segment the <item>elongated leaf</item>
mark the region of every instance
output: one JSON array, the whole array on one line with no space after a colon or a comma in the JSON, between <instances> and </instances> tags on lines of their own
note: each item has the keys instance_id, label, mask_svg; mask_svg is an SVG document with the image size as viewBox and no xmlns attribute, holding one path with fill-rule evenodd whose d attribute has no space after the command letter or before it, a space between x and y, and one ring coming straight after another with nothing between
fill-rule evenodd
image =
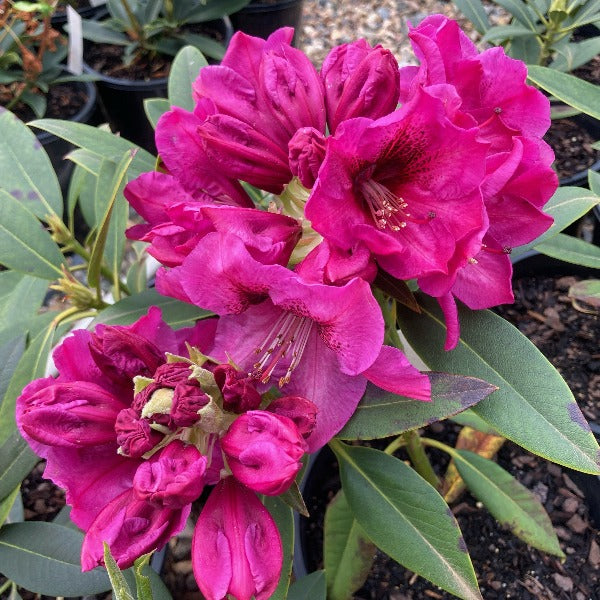
<instances>
[{"instance_id":1,"label":"elongated leaf","mask_svg":"<svg viewBox=\"0 0 600 600\"><path fill-rule=\"evenodd\" d=\"M91 254L88 270L88 281L91 287L99 287L100 272L109 233L111 222L111 218L116 205L120 219L122 210L119 209L125 201L120 199L123 182L126 176L126 173L135 155L135 150L128 150L119 162L114 173L108 195L109 201L106 210L100 224L99 229ZM108 264L112 271L118 275L118 269L120 265L115 265L116 257L112 264ZM110 236L112 241L114 236Z\"/></svg>"},{"instance_id":2,"label":"elongated leaf","mask_svg":"<svg viewBox=\"0 0 600 600\"><path fill-rule=\"evenodd\" d=\"M70 160L92 174L98 176L102 162L102 158L97 154L85 149L79 148L68 153L65 158Z\"/></svg>"},{"instance_id":3,"label":"elongated leaf","mask_svg":"<svg viewBox=\"0 0 600 600\"><path fill-rule=\"evenodd\" d=\"M0 264L20 272L44 279L55 279L62 275L61 267L64 263L63 257L57 246L31 211L22 203L4 190L0 190Z\"/></svg>"},{"instance_id":4,"label":"elongated leaf","mask_svg":"<svg viewBox=\"0 0 600 600\"><path fill-rule=\"evenodd\" d=\"M516 37L512 39L507 53L512 57L523 61L529 65L535 65L539 63L541 59L542 46L539 38L532 36L525 36L523 37Z\"/></svg>"},{"instance_id":5,"label":"elongated leaf","mask_svg":"<svg viewBox=\"0 0 600 600\"><path fill-rule=\"evenodd\" d=\"M565 186L567 187L560 187L545 206L544 211L551 215L554 219L554 223L545 233L540 236L532 243L513 249L512 256L518 256L530 250L535 246L553 237L569 225L574 222L598 204L600 200L597 195L584 188Z\"/></svg>"},{"instance_id":6,"label":"elongated leaf","mask_svg":"<svg viewBox=\"0 0 600 600\"><path fill-rule=\"evenodd\" d=\"M111 586L116 600L135 600L130 588L122 572L119 568L115 560L111 554L109 546L105 541L104 544L104 560L110 581Z\"/></svg>"},{"instance_id":7,"label":"elongated leaf","mask_svg":"<svg viewBox=\"0 0 600 600\"><path fill-rule=\"evenodd\" d=\"M143 569L143 576L149 578L152 591L152 596L153 600L172 600L172 597L168 589L159 575L153 569L146 565ZM137 595L137 585L134 573L134 567L133 567L123 571L123 575L132 591L135 589Z\"/></svg>"},{"instance_id":8,"label":"elongated leaf","mask_svg":"<svg viewBox=\"0 0 600 600\"><path fill-rule=\"evenodd\" d=\"M276 523L281 537L283 552L283 565L279 583L277 588L270 598L270 600L286 600L291 578L294 547L294 528L293 513L290 507L288 506L277 497L269 496L265 496L261 499Z\"/></svg>"},{"instance_id":9,"label":"elongated leaf","mask_svg":"<svg viewBox=\"0 0 600 600\"><path fill-rule=\"evenodd\" d=\"M536 19L535 15L528 5L520 0L495 0L495 2L504 8L519 22L534 32L536 31Z\"/></svg>"},{"instance_id":10,"label":"elongated leaf","mask_svg":"<svg viewBox=\"0 0 600 600\"><path fill-rule=\"evenodd\" d=\"M152 289L126 298L103 310L89 326L91 328L98 323L115 324L130 324L146 313L149 307L154 305L161 308L164 320L172 327L176 329L193 325L196 320L212 316L210 312L193 305L181 302L172 298L162 296Z\"/></svg>"},{"instance_id":11,"label":"elongated leaf","mask_svg":"<svg viewBox=\"0 0 600 600\"><path fill-rule=\"evenodd\" d=\"M548 553L564 558L550 519L539 500L524 486L500 466L488 459L466 450L458 450L453 456L458 470L467 487L486 507L501 524L510 528L515 535L530 545Z\"/></svg>"},{"instance_id":12,"label":"elongated leaf","mask_svg":"<svg viewBox=\"0 0 600 600\"><path fill-rule=\"evenodd\" d=\"M599 203L600 203L600 174L594 171L590 170L588 172L588 178L590 190L596 195Z\"/></svg>"},{"instance_id":13,"label":"elongated leaf","mask_svg":"<svg viewBox=\"0 0 600 600\"><path fill-rule=\"evenodd\" d=\"M597 119L600 119L600 87L569 74L558 72L553 69L536 65L528 67L528 78L533 82L562 101Z\"/></svg>"},{"instance_id":14,"label":"elongated leaf","mask_svg":"<svg viewBox=\"0 0 600 600\"><path fill-rule=\"evenodd\" d=\"M118 163L126 151L137 147L136 145L121 137L104 130L81 123L51 119L42 119L29 123L34 126L54 134L76 145L113 162ZM132 165L132 172L138 174L142 172L154 170L155 160L151 153L139 148Z\"/></svg>"},{"instance_id":15,"label":"elongated leaf","mask_svg":"<svg viewBox=\"0 0 600 600\"><path fill-rule=\"evenodd\" d=\"M33 521L6 525L0 531L0 562L3 574L21 586L36 593L53 596L78 596L99 593L110 589L110 583L104 569L81 573L80 556L83 534L68 528L51 523Z\"/></svg>"},{"instance_id":16,"label":"elongated leaf","mask_svg":"<svg viewBox=\"0 0 600 600\"><path fill-rule=\"evenodd\" d=\"M536 33L526 26L516 25L501 25L489 28L482 39L482 42L502 42L506 40L511 40L516 38L529 37L535 37Z\"/></svg>"},{"instance_id":17,"label":"elongated leaf","mask_svg":"<svg viewBox=\"0 0 600 600\"><path fill-rule=\"evenodd\" d=\"M327 583L328 597L332 600L347 600L364 584L374 560L376 551L376 547L368 538L356 520L341 489L327 506L324 524L324 564Z\"/></svg>"},{"instance_id":18,"label":"elongated leaf","mask_svg":"<svg viewBox=\"0 0 600 600\"><path fill-rule=\"evenodd\" d=\"M12 492L0 501L0 529L5 522L6 522L8 518L12 508L16 501L20 496L20 485L17 485Z\"/></svg>"},{"instance_id":19,"label":"elongated leaf","mask_svg":"<svg viewBox=\"0 0 600 600\"><path fill-rule=\"evenodd\" d=\"M144 111L153 128L155 128L159 119L170 107L169 101L163 98L148 98L144 100Z\"/></svg>"},{"instance_id":20,"label":"elongated leaf","mask_svg":"<svg viewBox=\"0 0 600 600\"><path fill-rule=\"evenodd\" d=\"M326 581L324 571L320 570L307 575L296 581L291 585L288 596L288 600L326 600Z\"/></svg>"},{"instance_id":21,"label":"elongated leaf","mask_svg":"<svg viewBox=\"0 0 600 600\"><path fill-rule=\"evenodd\" d=\"M190 4L188 13L186 15L186 22L203 22L220 18L233 13L239 10L248 4L249 0L207 0L200 4ZM183 2L186 7L188 6Z\"/></svg>"},{"instance_id":22,"label":"elongated leaf","mask_svg":"<svg viewBox=\"0 0 600 600\"><path fill-rule=\"evenodd\" d=\"M48 282L42 279L10 271L2 271L0 275L0 318L0 330L19 321L26 320L35 314L40 308L48 290ZM4 364L0 358L0 364Z\"/></svg>"},{"instance_id":23,"label":"elongated leaf","mask_svg":"<svg viewBox=\"0 0 600 600\"><path fill-rule=\"evenodd\" d=\"M489 23L487 14L480 0L455 0L455 3L458 8L473 25L480 34L484 34L490 26Z\"/></svg>"},{"instance_id":24,"label":"elongated leaf","mask_svg":"<svg viewBox=\"0 0 600 600\"><path fill-rule=\"evenodd\" d=\"M600 247L571 236L563 234L559 234L540 244L536 244L535 249L544 254L567 262L598 269L600 266Z\"/></svg>"},{"instance_id":25,"label":"elongated leaf","mask_svg":"<svg viewBox=\"0 0 600 600\"><path fill-rule=\"evenodd\" d=\"M26 441L15 431L3 444L0 448L0 501L8 496L16 486L19 486L21 482L39 460L30 448Z\"/></svg>"},{"instance_id":26,"label":"elongated leaf","mask_svg":"<svg viewBox=\"0 0 600 600\"><path fill-rule=\"evenodd\" d=\"M593 59L600 51L600 36L574 44L574 43L569 44L563 49L559 51L559 54L553 62L551 66L552 69L562 71L570 71Z\"/></svg>"},{"instance_id":27,"label":"elongated leaf","mask_svg":"<svg viewBox=\"0 0 600 600\"><path fill-rule=\"evenodd\" d=\"M0 345L4 345L18 338L23 335L27 335L31 339L35 338L41 331L47 327L56 314L52 312L46 312L35 316L19 320L0 330ZM0 380L4 380L1 375Z\"/></svg>"},{"instance_id":28,"label":"elongated leaf","mask_svg":"<svg viewBox=\"0 0 600 600\"><path fill-rule=\"evenodd\" d=\"M2 365L0 372L0 404L3 399L11 379L25 349L26 335L27 334L23 333L18 336L8 341L0 347L0 365Z\"/></svg>"},{"instance_id":29,"label":"elongated leaf","mask_svg":"<svg viewBox=\"0 0 600 600\"><path fill-rule=\"evenodd\" d=\"M428 373L432 386L432 402L423 402L396 395L369 384L365 393L352 417L337 436L343 439L373 439L397 435L405 431L421 427L457 414L481 401L495 390L495 386L479 379L443 373Z\"/></svg>"},{"instance_id":30,"label":"elongated leaf","mask_svg":"<svg viewBox=\"0 0 600 600\"><path fill-rule=\"evenodd\" d=\"M432 368L479 377L497 386L498 390L471 409L499 433L534 453L557 463L589 473L600 473L598 462L600 450L570 390L556 370L532 343L507 321L489 311L473 311L460 306L459 311L461 334L457 347L448 353L443 350L446 331L443 317L435 300L421 295L419 299L423 312L418 315L399 306L398 315L402 330L411 345L423 360Z\"/></svg>"},{"instance_id":31,"label":"elongated leaf","mask_svg":"<svg viewBox=\"0 0 600 600\"><path fill-rule=\"evenodd\" d=\"M45 374L47 361L52 345L55 328L54 322L53 321L33 339L19 361L0 406L0 443L2 443L16 431L15 412L16 400L25 386L34 379L41 377Z\"/></svg>"},{"instance_id":32,"label":"elongated leaf","mask_svg":"<svg viewBox=\"0 0 600 600\"><path fill-rule=\"evenodd\" d=\"M472 565L457 522L444 501L435 489L399 459L370 448L349 446L337 441L331 445L339 461L342 487L354 515L370 539L383 551L399 563L462 599L481 599Z\"/></svg>"},{"instance_id":33,"label":"elongated leaf","mask_svg":"<svg viewBox=\"0 0 600 600\"><path fill-rule=\"evenodd\" d=\"M225 48L223 44L208 36L200 34L190 33L184 32L178 36L182 41L197 48L205 55L215 59L220 60L223 58L225 52Z\"/></svg>"},{"instance_id":34,"label":"elongated leaf","mask_svg":"<svg viewBox=\"0 0 600 600\"><path fill-rule=\"evenodd\" d=\"M0 171L2 175L0 182L0 188L21 202L37 216L43 218L50 214L62 214L63 203L60 189L57 178L51 163L45 151L33 132L10 112L0 107L0 138L2 142L0 146Z\"/></svg>"},{"instance_id":35,"label":"elongated leaf","mask_svg":"<svg viewBox=\"0 0 600 600\"><path fill-rule=\"evenodd\" d=\"M98 22L90 20L82 20L82 31L84 39L96 43L102 43L120 45L126 45L132 42L127 35L104 26Z\"/></svg>"},{"instance_id":36,"label":"elongated leaf","mask_svg":"<svg viewBox=\"0 0 600 600\"><path fill-rule=\"evenodd\" d=\"M492 428L489 424L471 410L469 409L455 416L451 417L451 420L463 426L472 428L483 433L493 435L497 435L496 430Z\"/></svg>"},{"instance_id":37,"label":"elongated leaf","mask_svg":"<svg viewBox=\"0 0 600 600\"><path fill-rule=\"evenodd\" d=\"M201 52L196 48L192 46L186 46L179 51L175 58L171 68L168 84L168 95L171 105L179 106L190 111L194 110L195 103L192 97L192 84L198 76L200 69L208 64Z\"/></svg>"}]
</instances>

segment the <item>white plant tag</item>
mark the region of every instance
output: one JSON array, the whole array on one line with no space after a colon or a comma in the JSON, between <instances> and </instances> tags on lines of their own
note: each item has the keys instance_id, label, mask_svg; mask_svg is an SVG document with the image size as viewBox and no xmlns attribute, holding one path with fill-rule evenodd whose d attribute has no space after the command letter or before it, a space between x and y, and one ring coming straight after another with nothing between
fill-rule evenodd
<instances>
[{"instance_id":1,"label":"white plant tag","mask_svg":"<svg viewBox=\"0 0 600 600\"><path fill-rule=\"evenodd\" d=\"M83 70L83 48L82 25L81 16L69 5L67 5L67 20L69 32L69 48L67 65L67 69L72 73L76 75L81 75Z\"/></svg>"}]
</instances>

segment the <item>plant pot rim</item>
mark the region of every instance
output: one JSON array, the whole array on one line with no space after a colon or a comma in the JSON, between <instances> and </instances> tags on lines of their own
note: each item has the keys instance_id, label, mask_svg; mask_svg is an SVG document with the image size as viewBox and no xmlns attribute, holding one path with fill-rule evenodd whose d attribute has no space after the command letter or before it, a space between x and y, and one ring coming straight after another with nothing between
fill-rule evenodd
<instances>
[{"instance_id":1,"label":"plant pot rim","mask_svg":"<svg viewBox=\"0 0 600 600\"><path fill-rule=\"evenodd\" d=\"M151 90L155 88L162 88L167 87L168 77L163 77L152 79L138 80L126 78L117 78L105 75L99 71L94 69L84 61L83 64L83 71L94 76L102 83L110 87L121 89L124 91L128 91Z\"/></svg>"},{"instance_id":2,"label":"plant pot rim","mask_svg":"<svg viewBox=\"0 0 600 600\"><path fill-rule=\"evenodd\" d=\"M95 85L91 82L87 81L73 81L66 83L67 85L83 86L87 93L87 100L79 110L78 112L65 120L79 123L86 122L92 114L95 108L97 100L97 93ZM49 132L37 129L36 134L37 139L43 144L57 137L55 135Z\"/></svg>"},{"instance_id":3,"label":"plant pot rim","mask_svg":"<svg viewBox=\"0 0 600 600\"><path fill-rule=\"evenodd\" d=\"M293 5L302 4L304 0L280 0L276 2L265 2L253 3L246 5L235 14L272 12L284 10Z\"/></svg>"}]
</instances>

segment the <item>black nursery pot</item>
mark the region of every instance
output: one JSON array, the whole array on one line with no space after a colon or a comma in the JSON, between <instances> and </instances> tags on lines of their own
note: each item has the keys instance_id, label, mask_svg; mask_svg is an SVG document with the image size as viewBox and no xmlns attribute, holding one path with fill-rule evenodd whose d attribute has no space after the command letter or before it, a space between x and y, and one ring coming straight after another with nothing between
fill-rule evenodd
<instances>
[{"instance_id":1,"label":"black nursery pot","mask_svg":"<svg viewBox=\"0 0 600 600\"><path fill-rule=\"evenodd\" d=\"M231 22L235 31L242 31L250 35L265 38L281 27L291 26L298 32L302 23L303 0L281 0L277 2L253 2L237 12L230 15ZM292 44L296 46L298 37L295 32Z\"/></svg>"},{"instance_id":2,"label":"black nursery pot","mask_svg":"<svg viewBox=\"0 0 600 600\"><path fill-rule=\"evenodd\" d=\"M100 4L96 6L87 6L76 9L76 12L84 19L92 19L101 14L106 13L106 8L104 4ZM65 34L65 26L67 23L67 15L66 10L59 13L54 13L51 18L51 26L55 29Z\"/></svg>"},{"instance_id":3,"label":"black nursery pot","mask_svg":"<svg viewBox=\"0 0 600 600\"><path fill-rule=\"evenodd\" d=\"M600 160L596 160L590 167L567 177L562 177L559 182L561 186L569 186L588 187L588 170L592 170L598 172L600 171ZM596 140L600 140L600 122L592 117L582 113L569 118L569 120L573 121L583 129L584 129Z\"/></svg>"},{"instance_id":4,"label":"black nursery pot","mask_svg":"<svg viewBox=\"0 0 600 600\"><path fill-rule=\"evenodd\" d=\"M67 190L70 177L74 166L72 162L68 160L64 160L65 155L73 149L73 145L65 140L45 131L39 131L35 133L38 140L42 145L49 156L52 165L57 175L58 180L64 196ZM86 102L76 114L69 118L70 121L81 123L90 123L94 117L97 98L96 89L93 83L77 81L79 82L72 82L70 85L83 89L87 98Z\"/></svg>"}]
</instances>

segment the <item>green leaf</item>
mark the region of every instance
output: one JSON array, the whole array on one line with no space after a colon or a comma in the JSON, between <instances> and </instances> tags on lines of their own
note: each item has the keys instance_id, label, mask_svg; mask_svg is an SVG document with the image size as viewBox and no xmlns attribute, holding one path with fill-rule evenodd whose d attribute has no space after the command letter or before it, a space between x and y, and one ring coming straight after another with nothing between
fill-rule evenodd
<instances>
[{"instance_id":1,"label":"green leaf","mask_svg":"<svg viewBox=\"0 0 600 600\"><path fill-rule=\"evenodd\" d=\"M48 290L48 282L42 279L25 275L12 271L2 271L0 275L0 330L20 321L27 320L39 310ZM5 365L0 358L0 364Z\"/></svg>"},{"instance_id":2,"label":"green leaf","mask_svg":"<svg viewBox=\"0 0 600 600\"><path fill-rule=\"evenodd\" d=\"M0 263L12 269L45 279L55 279L62 275L61 265L65 264L63 257L58 247L33 213L21 202L5 191L0 189Z\"/></svg>"},{"instance_id":3,"label":"green leaf","mask_svg":"<svg viewBox=\"0 0 600 600\"><path fill-rule=\"evenodd\" d=\"M523 61L529 65L534 65L539 63L541 59L542 46L539 38L532 36L526 36L522 37L516 37L511 41L509 49L507 53L512 57Z\"/></svg>"},{"instance_id":4,"label":"green leaf","mask_svg":"<svg viewBox=\"0 0 600 600\"><path fill-rule=\"evenodd\" d=\"M133 263L127 273L126 279L127 285L132 294L142 292L147 289L146 262L143 257Z\"/></svg>"},{"instance_id":5,"label":"green leaf","mask_svg":"<svg viewBox=\"0 0 600 600\"><path fill-rule=\"evenodd\" d=\"M536 454L559 464L590 473L600 473L598 462L600 450L569 388L557 371L533 344L510 323L489 311L474 311L459 305L460 338L457 347L449 352L443 351L446 329L442 313L434 299L419 294L422 313L418 315L398 306L399 322L408 342L429 367L481 378L497 386L498 390L471 409L500 434Z\"/></svg>"},{"instance_id":6,"label":"green leaf","mask_svg":"<svg viewBox=\"0 0 600 600\"><path fill-rule=\"evenodd\" d=\"M295 581L290 587L288 596L288 600L326 600L326 580L324 571L320 570L307 575Z\"/></svg>"},{"instance_id":7,"label":"green leaf","mask_svg":"<svg viewBox=\"0 0 600 600\"><path fill-rule=\"evenodd\" d=\"M153 128L155 128L160 117L170 109L169 101L163 98L146 98L144 101L144 111Z\"/></svg>"},{"instance_id":8,"label":"green leaf","mask_svg":"<svg viewBox=\"0 0 600 600\"><path fill-rule=\"evenodd\" d=\"M16 430L0 447L0 500L2 500L10 494L15 487L19 486L21 482L32 469L39 460L30 448L26 441L20 435Z\"/></svg>"},{"instance_id":9,"label":"green leaf","mask_svg":"<svg viewBox=\"0 0 600 600\"><path fill-rule=\"evenodd\" d=\"M192 97L192 84L198 76L200 69L208 64L201 52L196 48L192 46L186 46L179 51L175 58L171 68L168 84L168 95L171 105L179 106L189 111L194 109L195 103Z\"/></svg>"},{"instance_id":10,"label":"green leaf","mask_svg":"<svg viewBox=\"0 0 600 600\"><path fill-rule=\"evenodd\" d=\"M507 40L512 40L516 38L529 37L535 37L537 33L527 27L519 25L501 25L489 28L482 39L482 42L503 42Z\"/></svg>"},{"instance_id":11,"label":"green leaf","mask_svg":"<svg viewBox=\"0 0 600 600\"><path fill-rule=\"evenodd\" d=\"M584 188L564 186L566 187L559 187L552 197L544 207L544 211L554 218L554 222L550 228L533 242L513 249L511 256L515 257L521 255L558 234L558 233L577 220L599 203L600 198Z\"/></svg>"},{"instance_id":12,"label":"green leaf","mask_svg":"<svg viewBox=\"0 0 600 600\"><path fill-rule=\"evenodd\" d=\"M484 34L488 29L490 27L487 14L482 3L478 0L455 0L455 3L458 8L473 25L480 34Z\"/></svg>"},{"instance_id":13,"label":"green leaf","mask_svg":"<svg viewBox=\"0 0 600 600\"><path fill-rule=\"evenodd\" d=\"M8 518L12 508L15 502L20 495L20 485L17 485L11 493L2 500L0 502L0 529Z\"/></svg>"},{"instance_id":14,"label":"green leaf","mask_svg":"<svg viewBox=\"0 0 600 600\"><path fill-rule=\"evenodd\" d=\"M48 357L51 349L55 330L55 324L52 320L49 325L38 334L31 342L29 346L20 359L9 384L0 408L0 443L2 443L16 431L15 412L16 400L25 386L34 379L44 376Z\"/></svg>"},{"instance_id":15,"label":"green leaf","mask_svg":"<svg viewBox=\"0 0 600 600\"><path fill-rule=\"evenodd\" d=\"M109 234L111 223L111 218L116 207L117 218L122 221L121 207L125 200L121 201L123 181L126 177L127 171L135 155L135 150L127 150L121 160L118 164L111 182L109 200L106 210L100 223L99 229L91 254L88 269L88 282L91 287L98 288L100 280L100 273ZM120 262L118 261L117 249L113 247L112 251L108 249L107 255L112 253L112 260L109 267L116 277L118 277ZM114 233L110 241L114 243ZM120 228L120 221L117 228Z\"/></svg>"},{"instance_id":16,"label":"green leaf","mask_svg":"<svg viewBox=\"0 0 600 600\"><path fill-rule=\"evenodd\" d=\"M130 588L123 574L112 555L111 556L109 545L104 541L104 560L110 581L111 586L116 600L135 600Z\"/></svg>"},{"instance_id":17,"label":"green leaf","mask_svg":"<svg viewBox=\"0 0 600 600\"><path fill-rule=\"evenodd\" d=\"M528 78L533 82L562 101L597 119L600 119L600 86L590 83L572 75L558 72L550 68L539 66L528 66Z\"/></svg>"},{"instance_id":18,"label":"green leaf","mask_svg":"<svg viewBox=\"0 0 600 600\"><path fill-rule=\"evenodd\" d=\"M93 328L98 322L112 325L119 324L130 324L145 314L150 306L158 306L162 311L164 320L172 327L176 329L193 325L196 320L212 316L211 312L201 309L194 305L188 304L168 297L162 296L152 289L123 299L103 310L90 325L89 328Z\"/></svg>"},{"instance_id":19,"label":"green leaf","mask_svg":"<svg viewBox=\"0 0 600 600\"><path fill-rule=\"evenodd\" d=\"M458 450L452 454L458 470L467 487L476 498L481 501L500 524L507 527L518 537L530 545L545 552L564 558L550 519L539 500L510 474L494 462L475 453L465 450Z\"/></svg>"},{"instance_id":20,"label":"green leaf","mask_svg":"<svg viewBox=\"0 0 600 600\"><path fill-rule=\"evenodd\" d=\"M82 216L86 224L92 229L96 227L94 202L95 196L95 186L94 184L96 175L89 172L79 165L75 165L69 185L67 203L67 208L69 219L73 220L74 216L75 206L79 204ZM103 160L99 158L100 163Z\"/></svg>"},{"instance_id":21,"label":"green leaf","mask_svg":"<svg viewBox=\"0 0 600 600\"><path fill-rule=\"evenodd\" d=\"M597 203L600 203L600 174L592 170L588 170L588 180L590 189L597 197Z\"/></svg>"},{"instance_id":22,"label":"green leaf","mask_svg":"<svg viewBox=\"0 0 600 600\"><path fill-rule=\"evenodd\" d=\"M1 403L7 390L9 383L25 349L26 333L23 333L12 339L0 346L0 363L2 366L0 373L0 403Z\"/></svg>"},{"instance_id":23,"label":"green leaf","mask_svg":"<svg viewBox=\"0 0 600 600\"><path fill-rule=\"evenodd\" d=\"M40 118L44 116L47 107L47 103L45 95L41 93L37 93L30 90L26 90L21 94L20 100L25 104L31 108L36 117Z\"/></svg>"},{"instance_id":24,"label":"green leaf","mask_svg":"<svg viewBox=\"0 0 600 600\"><path fill-rule=\"evenodd\" d=\"M600 247L571 236L563 234L559 234L540 244L536 244L535 249L544 254L563 261L593 268L600 268Z\"/></svg>"},{"instance_id":25,"label":"green leaf","mask_svg":"<svg viewBox=\"0 0 600 600\"><path fill-rule=\"evenodd\" d=\"M68 153L65 157L81 167L93 175L98 176L102 162L102 158L98 155L86 149L78 148Z\"/></svg>"},{"instance_id":26,"label":"green leaf","mask_svg":"<svg viewBox=\"0 0 600 600\"><path fill-rule=\"evenodd\" d=\"M479 379L443 373L428 373L432 387L432 402L424 402L400 396L381 389L369 382L365 393L352 417L336 436L344 440L361 439L365 440L386 437L399 434L410 429L415 429L457 414L474 405L493 392L496 388L488 383Z\"/></svg>"},{"instance_id":27,"label":"green leaf","mask_svg":"<svg viewBox=\"0 0 600 600\"><path fill-rule=\"evenodd\" d=\"M451 420L463 426L470 427L484 433L492 435L498 435L497 431L472 411L469 409L455 416L451 417Z\"/></svg>"},{"instance_id":28,"label":"green leaf","mask_svg":"<svg viewBox=\"0 0 600 600\"><path fill-rule=\"evenodd\" d=\"M62 215L63 203L61 193L57 178L49 158L34 133L10 112L5 110L0 110L0 138L2 142L0 146L0 171L2 175L0 182L0 188L17 199L37 216L43 218L50 214Z\"/></svg>"},{"instance_id":29,"label":"green leaf","mask_svg":"<svg viewBox=\"0 0 600 600\"><path fill-rule=\"evenodd\" d=\"M223 44L206 35L190 33L182 33L177 37L188 45L194 46L204 54L214 59L221 60L225 53L225 48Z\"/></svg>"},{"instance_id":30,"label":"green leaf","mask_svg":"<svg viewBox=\"0 0 600 600\"><path fill-rule=\"evenodd\" d=\"M185 21L191 23L204 22L217 19L236 12L248 4L249 0L206 0L205 2L199 3L191 3L188 5L184 4L185 7L189 6L189 10L185 14Z\"/></svg>"},{"instance_id":31,"label":"green leaf","mask_svg":"<svg viewBox=\"0 0 600 600\"><path fill-rule=\"evenodd\" d=\"M29 124L49 132L93 153L118 164L126 151L137 148L135 144L121 137L104 130L84 124L75 122L51 119L41 119ZM132 173L138 173L155 170L155 158L147 151L139 149L132 164Z\"/></svg>"},{"instance_id":32,"label":"green leaf","mask_svg":"<svg viewBox=\"0 0 600 600\"><path fill-rule=\"evenodd\" d=\"M100 22L84 19L82 22L82 30L83 38L91 42L98 43L102 43L120 45L127 45L132 42L126 34L104 26Z\"/></svg>"},{"instance_id":33,"label":"green leaf","mask_svg":"<svg viewBox=\"0 0 600 600\"><path fill-rule=\"evenodd\" d=\"M341 489L327 506L324 523L324 543L323 547L325 572L327 583L328 597L332 600L347 600L364 584L375 558L376 547L368 538L362 528L356 520Z\"/></svg>"},{"instance_id":34,"label":"green leaf","mask_svg":"<svg viewBox=\"0 0 600 600\"><path fill-rule=\"evenodd\" d=\"M0 330L0 345L6 344L12 340L17 338L22 335L27 335L31 339L35 338L43 329L45 329L56 315L54 312L45 312L38 315L27 317L25 319L19 320Z\"/></svg>"},{"instance_id":35,"label":"green leaf","mask_svg":"<svg viewBox=\"0 0 600 600\"><path fill-rule=\"evenodd\" d=\"M153 600L172 600L171 594L161 578L156 572L147 565L143 567L143 577L147 577L149 579L152 590L152 594ZM122 572L131 590L136 589L137 594L137 585L133 567Z\"/></svg>"},{"instance_id":36,"label":"green leaf","mask_svg":"<svg viewBox=\"0 0 600 600\"><path fill-rule=\"evenodd\" d=\"M149 576L143 572L146 567L148 567L152 553L151 552L138 558L134 563L133 570L136 583L136 590L137 600L153 600L153 596L151 582Z\"/></svg>"},{"instance_id":37,"label":"green leaf","mask_svg":"<svg viewBox=\"0 0 600 600\"><path fill-rule=\"evenodd\" d=\"M292 572L292 566L294 547L294 526L293 513L290 507L285 504L280 498L271 496L263 496L262 501L277 525L281 537L283 552L283 565L279 583L276 589L269 600L285 600L287 596Z\"/></svg>"},{"instance_id":38,"label":"green leaf","mask_svg":"<svg viewBox=\"0 0 600 600\"><path fill-rule=\"evenodd\" d=\"M436 490L401 460L374 449L347 445L334 441L331 445L339 461L342 486L348 502L357 520L373 543L392 558L407 568L457 596L466 600L481 599L475 574L457 522L443 499Z\"/></svg>"},{"instance_id":39,"label":"green leaf","mask_svg":"<svg viewBox=\"0 0 600 600\"><path fill-rule=\"evenodd\" d=\"M600 36L576 43L570 43L564 48L558 51L558 55L550 66L552 69L562 71L571 71L591 60L600 52Z\"/></svg>"},{"instance_id":40,"label":"green leaf","mask_svg":"<svg viewBox=\"0 0 600 600\"><path fill-rule=\"evenodd\" d=\"M527 27L534 32L536 31L536 18L534 13L528 5L520 0L495 0L495 2L504 8L518 21L523 25Z\"/></svg>"},{"instance_id":41,"label":"green leaf","mask_svg":"<svg viewBox=\"0 0 600 600\"><path fill-rule=\"evenodd\" d=\"M83 538L82 534L69 528L51 523L33 521L5 525L0 531L0 562L4 575L21 586L35 593L53 596L80 596L99 593L110 589L110 583L106 574L102 569L81 573L80 555Z\"/></svg>"},{"instance_id":42,"label":"green leaf","mask_svg":"<svg viewBox=\"0 0 600 600\"><path fill-rule=\"evenodd\" d=\"M309 514L300 490L296 482L292 482L291 486L286 491L279 495L279 498L286 504L303 516L308 517Z\"/></svg>"}]
</instances>

